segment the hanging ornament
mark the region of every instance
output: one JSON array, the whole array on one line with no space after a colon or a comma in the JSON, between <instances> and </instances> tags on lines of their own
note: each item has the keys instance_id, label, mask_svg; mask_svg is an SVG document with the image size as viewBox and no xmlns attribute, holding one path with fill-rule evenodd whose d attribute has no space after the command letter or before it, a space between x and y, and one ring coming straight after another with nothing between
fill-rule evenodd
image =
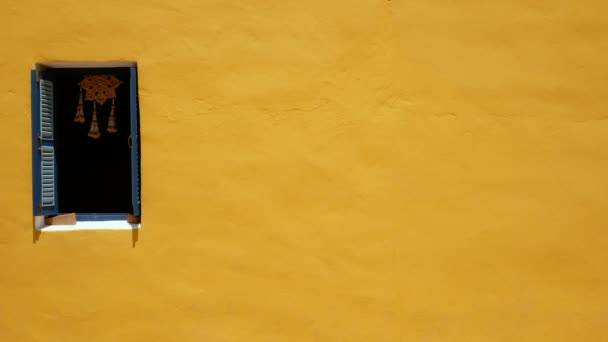
<instances>
[{"instance_id":1,"label":"hanging ornament","mask_svg":"<svg viewBox=\"0 0 608 342\"><path fill-rule=\"evenodd\" d=\"M113 97L112 102L111 110L108 123L107 130L110 133L116 133L118 130L116 123L115 116L115 100Z\"/></svg>"},{"instance_id":2,"label":"hanging ornament","mask_svg":"<svg viewBox=\"0 0 608 342\"><path fill-rule=\"evenodd\" d=\"M94 106L92 119L90 129L88 135L90 137L94 139L98 139L100 136L99 128L98 125L96 108L96 104L94 101Z\"/></svg>"},{"instance_id":3,"label":"hanging ornament","mask_svg":"<svg viewBox=\"0 0 608 342\"><path fill-rule=\"evenodd\" d=\"M79 100L77 108L76 115L74 119L74 122L84 123L85 121L83 106L83 95L82 88L81 86L80 91Z\"/></svg>"},{"instance_id":4,"label":"hanging ornament","mask_svg":"<svg viewBox=\"0 0 608 342\"><path fill-rule=\"evenodd\" d=\"M96 104L103 106L107 99L112 99L111 109L106 130L110 133L114 133L118 132L118 128L116 122L115 108L116 90L123 82L113 75L86 75L80 83L80 94L79 101L74 122L85 123L83 100L83 89L84 91L84 101L93 101L93 115L88 136L97 140L101 135L99 128L96 108Z\"/></svg>"},{"instance_id":5,"label":"hanging ornament","mask_svg":"<svg viewBox=\"0 0 608 342\"><path fill-rule=\"evenodd\" d=\"M95 101L101 105L103 105L107 99L112 99L116 98L116 88L123 82L113 75L89 75L84 77L83 81L81 83L81 88L86 91L85 99L88 101Z\"/></svg>"}]
</instances>

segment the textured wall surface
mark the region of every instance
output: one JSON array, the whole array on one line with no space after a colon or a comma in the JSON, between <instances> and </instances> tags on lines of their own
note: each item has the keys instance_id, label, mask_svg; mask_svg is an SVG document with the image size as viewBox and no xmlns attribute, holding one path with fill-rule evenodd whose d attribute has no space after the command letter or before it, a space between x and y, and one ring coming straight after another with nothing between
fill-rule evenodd
<instances>
[{"instance_id":1,"label":"textured wall surface","mask_svg":"<svg viewBox=\"0 0 608 342\"><path fill-rule=\"evenodd\" d=\"M0 15L0 153L0 341L605 341L608 337L608 99L608 28L605 1L360 0L354 1L216 1L184 0L58 1L5 0ZM32 230L29 70L35 61L118 60L139 62L143 156L143 226L137 237L128 231L47 232L35 237Z\"/></svg>"}]
</instances>

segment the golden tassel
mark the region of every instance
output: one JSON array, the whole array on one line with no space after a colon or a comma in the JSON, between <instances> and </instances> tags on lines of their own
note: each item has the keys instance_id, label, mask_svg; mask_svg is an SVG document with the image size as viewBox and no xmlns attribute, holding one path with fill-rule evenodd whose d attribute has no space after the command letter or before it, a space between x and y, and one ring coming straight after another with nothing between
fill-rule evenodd
<instances>
[{"instance_id":1,"label":"golden tassel","mask_svg":"<svg viewBox=\"0 0 608 342\"><path fill-rule=\"evenodd\" d=\"M85 122L85 118L83 108L83 95L82 86L80 89L80 93L79 100L77 108L76 115L74 119L74 122L84 123Z\"/></svg>"},{"instance_id":2,"label":"golden tassel","mask_svg":"<svg viewBox=\"0 0 608 342\"><path fill-rule=\"evenodd\" d=\"M108 123L107 130L110 133L115 133L118 131L115 118L115 108L114 104L115 100L113 97L112 102L111 111Z\"/></svg>"},{"instance_id":3,"label":"golden tassel","mask_svg":"<svg viewBox=\"0 0 608 342\"><path fill-rule=\"evenodd\" d=\"M90 137L94 139L98 139L101 135L99 131L97 117L96 108L96 104L97 103L93 102L94 106L92 119L90 129L88 135Z\"/></svg>"}]
</instances>

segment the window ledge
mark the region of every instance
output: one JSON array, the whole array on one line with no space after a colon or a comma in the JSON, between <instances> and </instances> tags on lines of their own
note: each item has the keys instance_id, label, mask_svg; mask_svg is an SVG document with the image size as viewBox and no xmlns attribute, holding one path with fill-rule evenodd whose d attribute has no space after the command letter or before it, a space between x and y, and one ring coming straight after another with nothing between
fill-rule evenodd
<instances>
[{"instance_id":1,"label":"window ledge","mask_svg":"<svg viewBox=\"0 0 608 342\"><path fill-rule=\"evenodd\" d=\"M57 231L66 231L89 230L126 230L139 229L142 225L138 223L134 224L129 223L125 220L110 220L106 221L80 221L73 225L42 225L41 227L37 227L37 230L44 232Z\"/></svg>"}]
</instances>

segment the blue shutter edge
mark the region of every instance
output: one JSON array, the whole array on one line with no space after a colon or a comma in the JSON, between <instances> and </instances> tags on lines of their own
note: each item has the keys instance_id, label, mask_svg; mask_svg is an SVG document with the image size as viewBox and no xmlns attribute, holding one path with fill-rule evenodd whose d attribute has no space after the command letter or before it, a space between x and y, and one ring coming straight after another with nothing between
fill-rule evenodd
<instances>
[{"instance_id":1,"label":"blue shutter edge","mask_svg":"<svg viewBox=\"0 0 608 342\"><path fill-rule=\"evenodd\" d=\"M137 67L130 67L130 110L131 132L131 174L132 198L133 216L141 216L141 176L140 167L141 163L140 148L139 120L138 99Z\"/></svg>"},{"instance_id":2,"label":"blue shutter edge","mask_svg":"<svg viewBox=\"0 0 608 342\"><path fill-rule=\"evenodd\" d=\"M38 138L40 131L40 100L38 80L38 74L37 70L31 70L31 98L32 106L31 110L32 132L32 192L33 196L32 200L33 206L33 212L34 216L38 216L42 215L41 196L41 157L39 151L41 145Z\"/></svg>"}]
</instances>

